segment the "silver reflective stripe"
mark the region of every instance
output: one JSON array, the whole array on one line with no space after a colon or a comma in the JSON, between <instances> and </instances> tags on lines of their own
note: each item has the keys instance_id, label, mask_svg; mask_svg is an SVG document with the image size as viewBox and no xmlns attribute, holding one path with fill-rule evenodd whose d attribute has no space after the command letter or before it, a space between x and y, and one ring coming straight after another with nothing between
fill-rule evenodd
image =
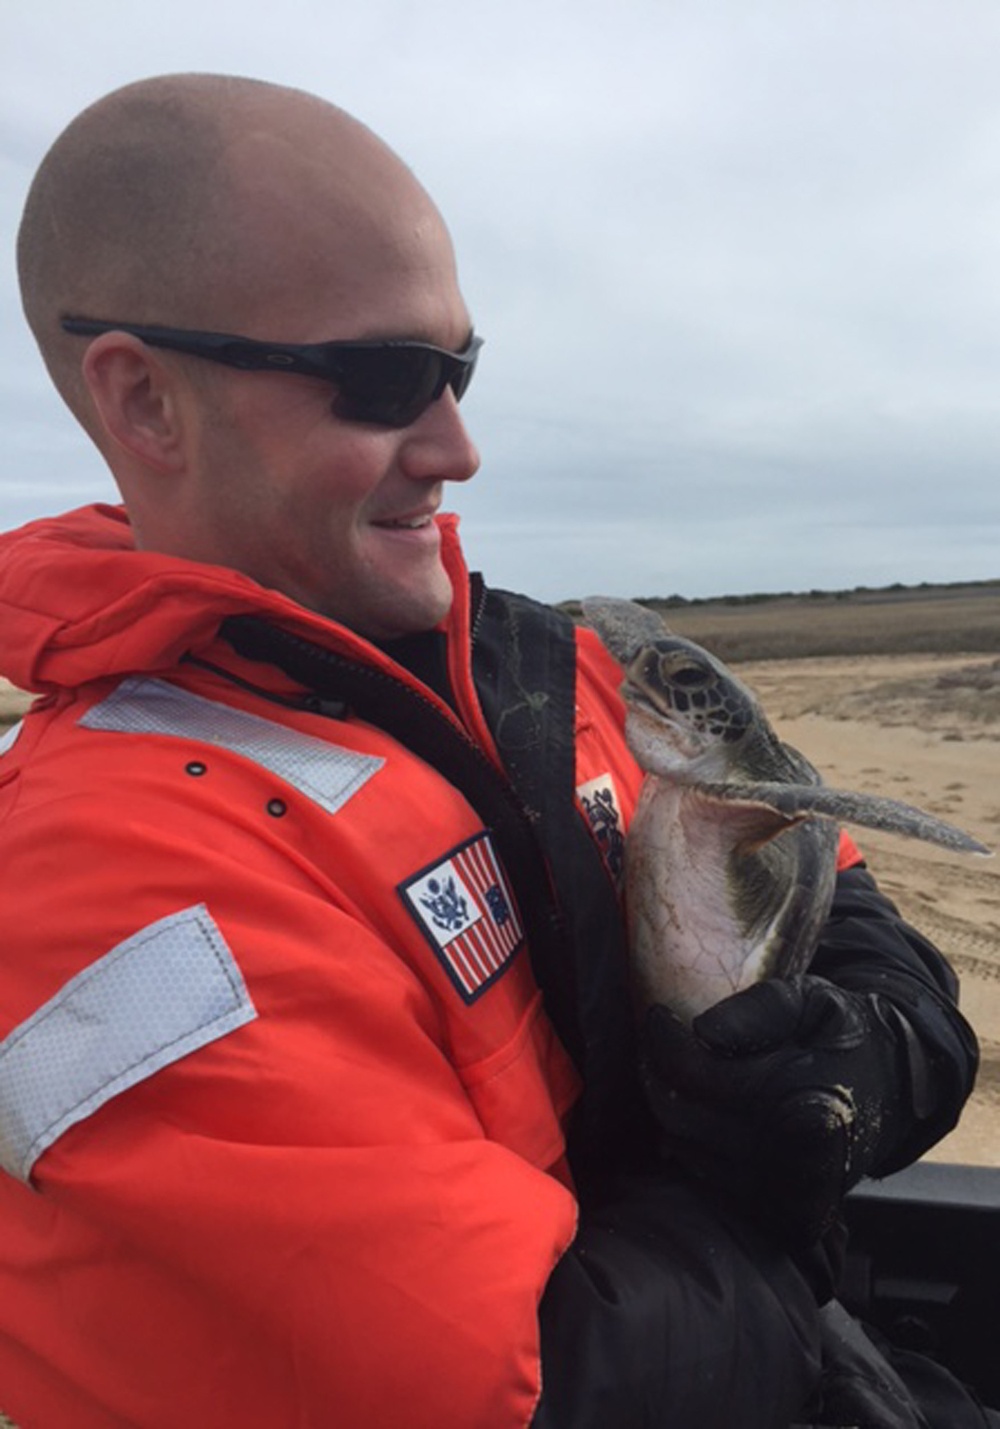
<instances>
[{"instance_id":1,"label":"silver reflective stripe","mask_svg":"<svg viewBox=\"0 0 1000 1429\"><path fill-rule=\"evenodd\" d=\"M382 758L357 753L260 717L186 691L167 682L150 678L130 678L123 680L109 697L89 710L79 721L85 727L115 732L166 735L213 745L233 752L274 773L330 813L335 813L385 764Z\"/></svg>"},{"instance_id":2,"label":"silver reflective stripe","mask_svg":"<svg viewBox=\"0 0 1000 1429\"><path fill-rule=\"evenodd\" d=\"M73 978L44 1005L0 1042L0 1167L26 1182L38 1157L67 1130L119 1094L172 1063L254 1019L257 1015L238 967L219 930L203 904L160 919L127 939Z\"/></svg>"},{"instance_id":3,"label":"silver reflective stripe","mask_svg":"<svg viewBox=\"0 0 1000 1429\"><path fill-rule=\"evenodd\" d=\"M23 725L23 721L19 721L6 731L0 739L0 757L11 749L19 736Z\"/></svg>"}]
</instances>

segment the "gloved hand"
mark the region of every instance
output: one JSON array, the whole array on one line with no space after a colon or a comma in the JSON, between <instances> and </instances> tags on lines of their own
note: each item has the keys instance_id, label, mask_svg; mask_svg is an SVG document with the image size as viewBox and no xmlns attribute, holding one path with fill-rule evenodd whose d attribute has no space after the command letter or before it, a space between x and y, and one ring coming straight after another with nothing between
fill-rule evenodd
<instances>
[{"instance_id":1,"label":"gloved hand","mask_svg":"<svg viewBox=\"0 0 1000 1429\"><path fill-rule=\"evenodd\" d=\"M643 1076L651 1109L666 1135L666 1147L687 1169L743 1203L790 1250L816 1244L835 1223L844 1193L865 1174L895 1169L894 1151L909 1141L915 1123L929 1114L932 1104L930 1072L918 1036L898 1003L878 994L847 991L816 975L762 982L708 1009L689 1028L662 1005L649 1009L642 1033Z\"/></svg>"}]
</instances>

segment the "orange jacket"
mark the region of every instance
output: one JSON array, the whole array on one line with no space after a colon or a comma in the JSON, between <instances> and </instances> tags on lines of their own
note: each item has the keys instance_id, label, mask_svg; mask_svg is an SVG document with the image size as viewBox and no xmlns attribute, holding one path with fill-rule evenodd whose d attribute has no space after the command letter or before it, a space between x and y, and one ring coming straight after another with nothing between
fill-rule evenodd
<instances>
[{"instance_id":1,"label":"orange jacket","mask_svg":"<svg viewBox=\"0 0 1000 1429\"><path fill-rule=\"evenodd\" d=\"M0 1317L0 1404L27 1429L171 1429L504 1426L529 1423L539 1391L538 1297L575 1230L576 1203L564 1171L562 1121L576 1094L576 1076L539 1003L515 901L479 819L459 792L381 731L352 717L335 720L281 703L293 688L276 670L242 661L215 636L225 615L254 612L413 685L414 679L363 640L231 571L134 551L123 513L101 506L30 526L0 543L0 616L7 676L43 696L0 756L0 927L0 1100L15 1109L0 1135ZM640 777L622 742L616 668L588 631L578 635L577 787L611 789L623 824L632 811ZM445 518L446 557L456 593L447 628L450 669L462 723L492 759L497 758L470 679L467 583L453 523Z\"/></svg>"}]
</instances>

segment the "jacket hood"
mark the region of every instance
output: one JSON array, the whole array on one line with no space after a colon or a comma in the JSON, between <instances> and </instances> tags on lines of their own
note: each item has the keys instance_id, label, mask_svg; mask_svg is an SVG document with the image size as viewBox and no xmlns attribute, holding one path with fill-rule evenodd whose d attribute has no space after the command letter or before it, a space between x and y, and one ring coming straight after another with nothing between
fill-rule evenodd
<instances>
[{"instance_id":1,"label":"jacket hood","mask_svg":"<svg viewBox=\"0 0 1000 1429\"><path fill-rule=\"evenodd\" d=\"M21 690L49 694L103 677L171 669L183 654L210 645L223 618L240 613L264 615L305 636L365 658L373 648L360 637L233 570L135 548L127 515L123 507L93 504L58 517L41 519L0 537L0 672ZM446 563L454 585L462 565L457 540L457 517L440 517Z\"/></svg>"}]
</instances>

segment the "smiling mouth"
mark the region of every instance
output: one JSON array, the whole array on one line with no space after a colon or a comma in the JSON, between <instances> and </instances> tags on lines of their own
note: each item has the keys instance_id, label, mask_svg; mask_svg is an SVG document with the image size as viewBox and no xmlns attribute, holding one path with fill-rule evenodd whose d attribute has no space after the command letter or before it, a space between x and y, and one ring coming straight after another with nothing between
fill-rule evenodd
<instances>
[{"instance_id":1,"label":"smiling mouth","mask_svg":"<svg viewBox=\"0 0 1000 1429\"><path fill-rule=\"evenodd\" d=\"M431 515L426 514L417 516L385 519L372 523L381 529L398 530L418 530L432 525L433 519Z\"/></svg>"}]
</instances>

